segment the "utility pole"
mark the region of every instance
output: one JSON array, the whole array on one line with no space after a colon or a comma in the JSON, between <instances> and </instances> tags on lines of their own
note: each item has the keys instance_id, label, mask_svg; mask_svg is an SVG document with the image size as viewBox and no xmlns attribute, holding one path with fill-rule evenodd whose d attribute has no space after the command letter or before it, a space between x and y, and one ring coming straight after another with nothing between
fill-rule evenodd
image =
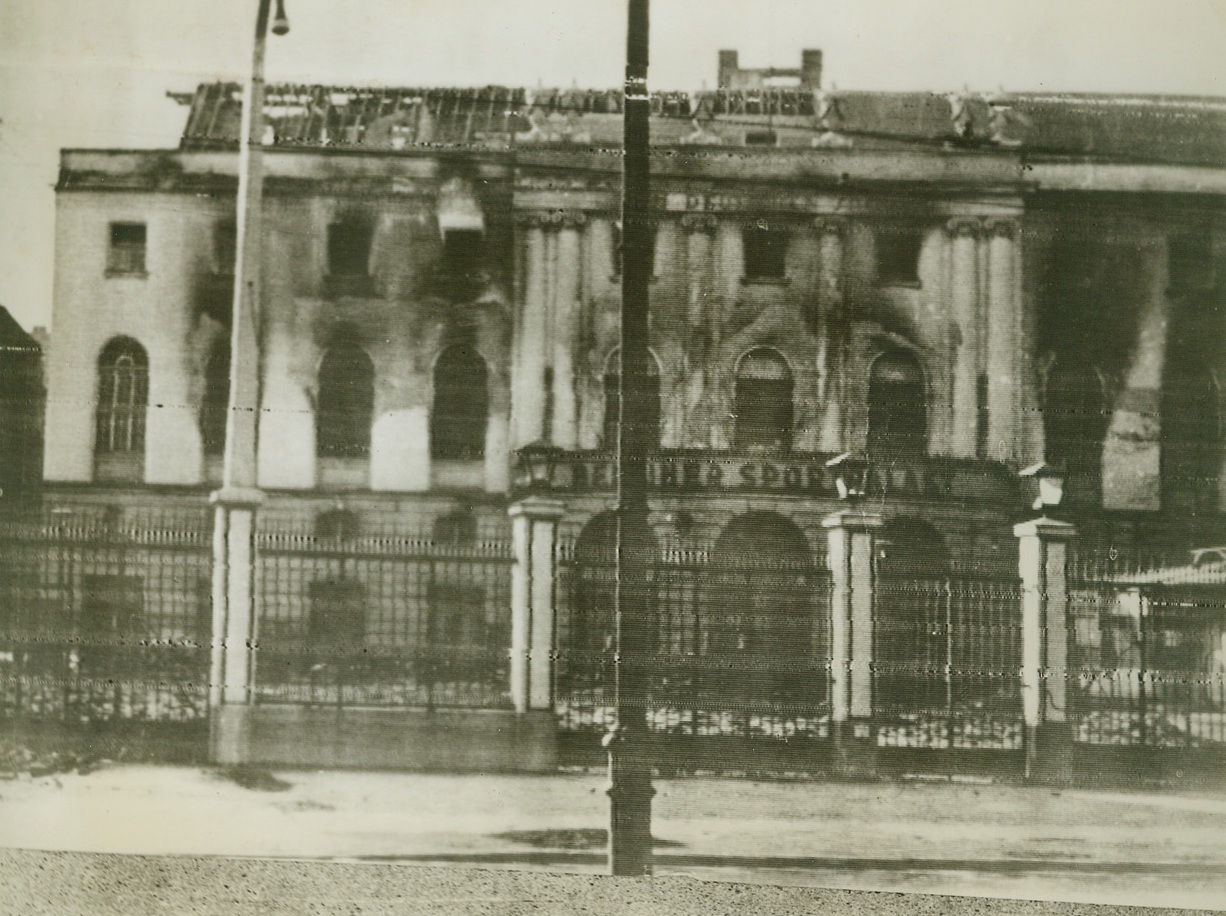
<instances>
[{"instance_id":1,"label":"utility pole","mask_svg":"<svg viewBox=\"0 0 1226 916\"><path fill-rule=\"evenodd\" d=\"M617 510L615 675L616 723L604 740L609 755L610 797L609 862L611 874L622 876L649 875L652 868L651 800L654 793L647 741L646 716L649 634L653 613L648 571L655 559L651 547L654 542L648 524L646 455L655 431L648 429L647 391L649 290L651 266L649 135L650 102L647 87L648 53L648 0L628 0L627 59L624 92L624 145L622 227L623 254L619 386L620 409L617 454L618 503Z\"/></svg>"},{"instance_id":2,"label":"utility pole","mask_svg":"<svg viewBox=\"0 0 1226 916\"><path fill-rule=\"evenodd\" d=\"M229 391L221 489L211 495L214 508L213 607L210 676L210 759L222 763L242 763L246 712L251 702L254 677L255 597L253 593L256 516L263 497L259 490L257 470L260 369L260 304L263 222L264 63L269 25L273 34L284 35L290 30L282 0L276 0L276 14L272 17L272 0L257 0L251 70L244 91L239 142L235 277L230 323Z\"/></svg>"}]
</instances>

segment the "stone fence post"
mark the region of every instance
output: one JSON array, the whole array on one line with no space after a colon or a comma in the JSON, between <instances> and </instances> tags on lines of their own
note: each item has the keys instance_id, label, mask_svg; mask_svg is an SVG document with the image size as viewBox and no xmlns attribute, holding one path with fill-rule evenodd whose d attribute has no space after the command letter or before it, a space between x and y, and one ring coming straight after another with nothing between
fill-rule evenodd
<instances>
[{"instance_id":1,"label":"stone fence post","mask_svg":"<svg viewBox=\"0 0 1226 916\"><path fill-rule=\"evenodd\" d=\"M822 521L828 533L828 561L832 576L831 607L831 736L835 772L850 776L872 775L876 768L876 757L871 725L873 710L873 678L875 579L874 558L876 533L883 523L881 515L870 511L847 510L832 514Z\"/></svg>"},{"instance_id":2,"label":"stone fence post","mask_svg":"<svg viewBox=\"0 0 1226 916\"><path fill-rule=\"evenodd\" d=\"M554 633L556 609L556 551L558 522L566 510L563 501L540 496L528 496L508 508L512 521L515 562L512 574L512 621L510 671L512 701L517 712L525 713L531 710L552 711L554 698Z\"/></svg>"},{"instance_id":3,"label":"stone fence post","mask_svg":"<svg viewBox=\"0 0 1226 916\"><path fill-rule=\"evenodd\" d=\"M1025 766L1027 778L1046 783L1066 783L1072 778L1073 756L1073 736L1068 714L1068 634L1067 541L1077 533L1072 524L1044 517L1016 525L1013 532L1019 540L1019 570L1022 582L1022 685L1025 726Z\"/></svg>"}]
</instances>

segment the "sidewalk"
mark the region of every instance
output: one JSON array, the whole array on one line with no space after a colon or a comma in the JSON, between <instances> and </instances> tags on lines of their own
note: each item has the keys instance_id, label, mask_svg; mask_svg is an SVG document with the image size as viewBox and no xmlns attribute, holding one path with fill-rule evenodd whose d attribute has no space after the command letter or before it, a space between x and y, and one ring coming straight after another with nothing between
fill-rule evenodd
<instances>
[{"instance_id":1,"label":"sidewalk","mask_svg":"<svg viewBox=\"0 0 1226 916\"><path fill-rule=\"evenodd\" d=\"M1226 909L1226 794L1133 794L949 783L823 783L691 778L657 781L654 808L657 874L682 874L726 880L868 889L908 890ZM375 862L456 863L586 872L601 872L607 800L600 775L458 776L395 773L287 771L231 774L202 768L116 765L85 775L73 773L0 782L0 846L107 853L273 857Z\"/></svg>"}]
</instances>

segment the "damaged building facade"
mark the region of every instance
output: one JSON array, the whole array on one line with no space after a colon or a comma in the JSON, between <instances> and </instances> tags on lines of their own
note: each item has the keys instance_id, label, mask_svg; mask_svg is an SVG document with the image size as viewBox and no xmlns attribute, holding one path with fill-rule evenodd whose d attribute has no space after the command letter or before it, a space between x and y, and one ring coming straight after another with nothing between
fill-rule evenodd
<instances>
[{"instance_id":1,"label":"damaged building facade","mask_svg":"<svg viewBox=\"0 0 1226 916\"><path fill-rule=\"evenodd\" d=\"M1016 575L1017 545L1009 526L1028 513L1016 472L1043 460L1069 468L1067 512L1084 534L1125 545L1195 546L1222 541L1226 490L1226 283L1225 103L1211 99L846 92L820 89L820 54L807 53L799 70L743 70L723 51L718 90L653 95L654 277L651 288L652 396L660 446L650 465L653 524L662 548L769 557L783 549L822 567L827 543L822 521L840 506L828 458L847 451L869 457L868 496L884 518L882 576L927 565ZM553 478L562 545L579 553L607 538L613 485L620 277L620 92L500 89L358 89L283 85L268 90L260 338L259 482L266 524L290 531L405 532L428 542L482 544L510 539L518 450L542 440L562 450ZM46 497L131 512L148 505L204 506L221 479L233 283L239 87L210 83L181 98L188 120L178 150L65 150L58 185L54 336L49 362L45 465Z\"/></svg>"}]
</instances>

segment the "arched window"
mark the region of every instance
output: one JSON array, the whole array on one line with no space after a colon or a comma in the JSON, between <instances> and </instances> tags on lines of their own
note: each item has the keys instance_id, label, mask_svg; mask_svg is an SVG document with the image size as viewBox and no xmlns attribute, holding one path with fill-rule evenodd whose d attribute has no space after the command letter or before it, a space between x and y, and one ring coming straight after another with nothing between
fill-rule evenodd
<instances>
[{"instance_id":1,"label":"arched window","mask_svg":"<svg viewBox=\"0 0 1226 916\"><path fill-rule=\"evenodd\" d=\"M734 447L758 450L785 450L790 447L793 421L793 385L791 372L785 360L777 351L765 347L749 351L741 358L737 367L735 387L735 418Z\"/></svg>"},{"instance_id":2,"label":"arched window","mask_svg":"<svg viewBox=\"0 0 1226 916\"><path fill-rule=\"evenodd\" d=\"M148 359L143 346L129 338L116 338L107 344L101 352L98 363L98 389L95 448L98 455L143 455L145 436L145 423L148 394Z\"/></svg>"},{"instance_id":3,"label":"arched window","mask_svg":"<svg viewBox=\"0 0 1226 916\"><path fill-rule=\"evenodd\" d=\"M489 409L488 374L485 361L473 347L466 345L453 345L443 351L434 368L431 422L431 454L434 459L452 460L479 459L484 455Z\"/></svg>"},{"instance_id":4,"label":"arched window","mask_svg":"<svg viewBox=\"0 0 1226 916\"><path fill-rule=\"evenodd\" d=\"M1103 447L1109 420L1103 384L1094 367L1082 360L1069 359L1054 366L1047 379L1044 404L1045 455L1048 462L1065 466L1068 475L1067 500L1071 503L1095 505L1101 499L1101 470Z\"/></svg>"},{"instance_id":5,"label":"arched window","mask_svg":"<svg viewBox=\"0 0 1226 916\"><path fill-rule=\"evenodd\" d=\"M869 383L868 406L868 433L867 444L870 452L918 455L924 454L927 446L927 410L924 378L918 360L911 354L900 350L880 355L872 364Z\"/></svg>"},{"instance_id":6,"label":"arched window","mask_svg":"<svg viewBox=\"0 0 1226 916\"><path fill-rule=\"evenodd\" d=\"M341 458L361 458L369 456L374 394L374 368L369 357L350 333L337 334L332 346L324 356L319 372L319 388L316 420L317 452L320 457Z\"/></svg>"},{"instance_id":7,"label":"arched window","mask_svg":"<svg viewBox=\"0 0 1226 916\"><path fill-rule=\"evenodd\" d=\"M204 388L201 415L201 431L204 454L209 457L223 454L225 442L229 391L230 343L228 337L221 337L214 343L205 367Z\"/></svg>"},{"instance_id":8,"label":"arched window","mask_svg":"<svg viewBox=\"0 0 1226 916\"><path fill-rule=\"evenodd\" d=\"M746 704L746 708L773 707L779 703L816 703L826 699L828 640L825 614L818 613L817 567L805 536L792 521L777 513L758 511L735 517L722 531L712 552L701 610L699 653L711 661L704 667L710 678L707 688Z\"/></svg>"},{"instance_id":9,"label":"arched window","mask_svg":"<svg viewBox=\"0 0 1226 916\"><path fill-rule=\"evenodd\" d=\"M605 408L603 430L603 447L613 451L617 446L620 417L620 348L616 348L611 354L606 364L606 371L603 379ZM649 439L652 446L658 447L660 441L661 419L660 378L659 366L654 354L649 353L647 363L648 374L644 380L646 391L646 424L651 433Z\"/></svg>"}]
</instances>

